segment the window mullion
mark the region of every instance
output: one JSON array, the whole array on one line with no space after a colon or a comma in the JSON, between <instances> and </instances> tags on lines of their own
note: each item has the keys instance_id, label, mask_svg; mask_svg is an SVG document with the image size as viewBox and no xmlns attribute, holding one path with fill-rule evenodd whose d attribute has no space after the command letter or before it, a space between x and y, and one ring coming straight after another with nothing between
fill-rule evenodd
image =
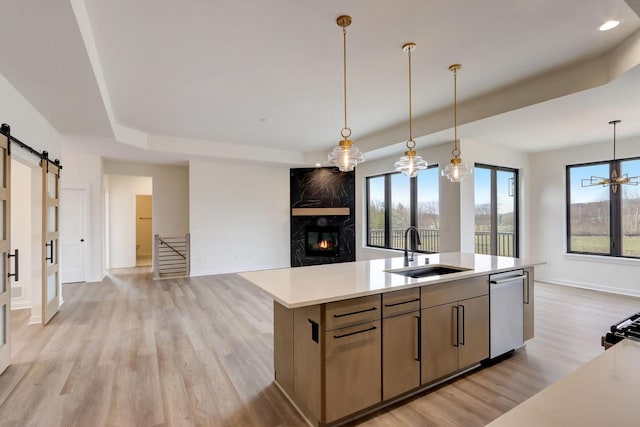
<instances>
[{"instance_id":1,"label":"window mullion","mask_svg":"<svg viewBox=\"0 0 640 427\"><path fill-rule=\"evenodd\" d=\"M621 185L618 185L616 192L613 192L613 186L610 187L610 225L611 255L618 257L622 255L622 216L621 201L623 190ZM612 161L610 164L610 175L615 170L617 176L620 176L620 161Z\"/></svg>"},{"instance_id":2,"label":"window mullion","mask_svg":"<svg viewBox=\"0 0 640 427\"><path fill-rule=\"evenodd\" d=\"M390 175L385 175L384 181L385 195L384 200L385 217L384 219L385 223L384 248L391 248L391 179Z\"/></svg>"},{"instance_id":3,"label":"window mullion","mask_svg":"<svg viewBox=\"0 0 640 427\"><path fill-rule=\"evenodd\" d=\"M497 167L491 167L491 205L490 209L491 213L491 231L490 235L491 255L498 255L498 246L497 229L498 219L497 196Z\"/></svg>"}]
</instances>

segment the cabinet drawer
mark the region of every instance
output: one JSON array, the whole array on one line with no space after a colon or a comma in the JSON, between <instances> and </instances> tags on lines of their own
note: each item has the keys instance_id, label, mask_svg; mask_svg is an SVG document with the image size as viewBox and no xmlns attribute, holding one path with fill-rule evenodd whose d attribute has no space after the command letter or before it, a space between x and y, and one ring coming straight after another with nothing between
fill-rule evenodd
<instances>
[{"instance_id":1,"label":"cabinet drawer","mask_svg":"<svg viewBox=\"0 0 640 427\"><path fill-rule=\"evenodd\" d=\"M421 287L421 308L426 308L471 298L483 295L488 295L489 289L489 276L480 276L471 278L431 285Z\"/></svg>"},{"instance_id":2,"label":"cabinet drawer","mask_svg":"<svg viewBox=\"0 0 640 427\"><path fill-rule=\"evenodd\" d=\"M420 310L420 289L416 287L416 288L384 293L382 295L382 316L385 318L401 314L402 314Z\"/></svg>"},{"instance_id":3,"label":"cabinet drawer","mask_svg":"<svg viewBox=\"0 0 640 427\"><path fill-rule=\"evenodd\" d=\"M325 330L328 331L344 327L351 326L371 321L378 320L381 318L380 302L380 295L373 295L364 297L345 300L325 304Z\"/></svg>"}]
</instances>

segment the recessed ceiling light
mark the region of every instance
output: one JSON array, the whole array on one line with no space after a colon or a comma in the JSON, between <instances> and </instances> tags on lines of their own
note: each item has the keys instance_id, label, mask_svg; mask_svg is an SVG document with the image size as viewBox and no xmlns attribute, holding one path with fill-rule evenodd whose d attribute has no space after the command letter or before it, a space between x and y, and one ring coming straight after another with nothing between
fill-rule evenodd
<instances>
[{"instance_id":1,"label":"recessed ceiling light","mask_svg":"<svg viewBox=\"0 0 640 427\"><path fill-rule=\"evenodd\" d=\"M321 164L319 163L317 163L315 164L316 168L320 168L321 166Z\"/></svg>"},{"instance_id":2,"label":"recessed ceiling light","mask_svg":"<svg viewBox=\"0 0 640 427\"><path fill-rule=\"evenodd\" d=\"M616 27L620 24L620 21L614 20L610 20L606 22L599 26L599 31L607 31L612 29Z\"/></svg>"}]
</instances>

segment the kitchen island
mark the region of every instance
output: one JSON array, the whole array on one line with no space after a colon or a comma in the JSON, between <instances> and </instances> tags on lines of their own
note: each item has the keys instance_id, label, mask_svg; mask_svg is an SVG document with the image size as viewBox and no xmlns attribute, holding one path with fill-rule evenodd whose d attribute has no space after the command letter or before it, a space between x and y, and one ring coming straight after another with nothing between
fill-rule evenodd
<instances>
[{"instance_id":1,"label":"kitchen island","mask_svg":"<svg viewBox=\"0 0 640 427\"><path fill-rule=\"evenodd\" d=\"M513 258L461 253L443 253L417 256L406 267L403 257L396 258L250 272L241 275L274 298L274 366L276 383L312 425L331 425L340 423L411 395L476 367L490 355L490 319L489 274L513 272L522 276L523 336L525 340L533 337L533 266L540 262Z\"/></svg>"}]
</instances>

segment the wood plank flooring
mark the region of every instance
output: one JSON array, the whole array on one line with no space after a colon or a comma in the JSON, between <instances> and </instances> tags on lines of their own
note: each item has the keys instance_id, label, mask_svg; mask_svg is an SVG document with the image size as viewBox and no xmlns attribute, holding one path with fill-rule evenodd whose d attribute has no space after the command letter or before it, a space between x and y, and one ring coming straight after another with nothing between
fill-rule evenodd
<instances>
[{"instance_id":1,"label":"wood plank flooring","mask_svg":"<svg viewBox=\"0 0 640 427\"><path fill-rule=\"evenodd\" d=\"M115 270L100 284L68 284L63 291L65 302L60 312L47 327L27 326L28 314L25 310L12 312L12 365L0 378L0 426L302 426L307 425L273 383L272 300L235 274L159 281L153 281L147 269ZM477 426L484 425L602 352L598 339L610 324L640 309L640 299L536 283L536 337L512 357L492 366L483 368L397 405L379 411L350 425L375 426Z\"/></svg>"}]
</instances>

